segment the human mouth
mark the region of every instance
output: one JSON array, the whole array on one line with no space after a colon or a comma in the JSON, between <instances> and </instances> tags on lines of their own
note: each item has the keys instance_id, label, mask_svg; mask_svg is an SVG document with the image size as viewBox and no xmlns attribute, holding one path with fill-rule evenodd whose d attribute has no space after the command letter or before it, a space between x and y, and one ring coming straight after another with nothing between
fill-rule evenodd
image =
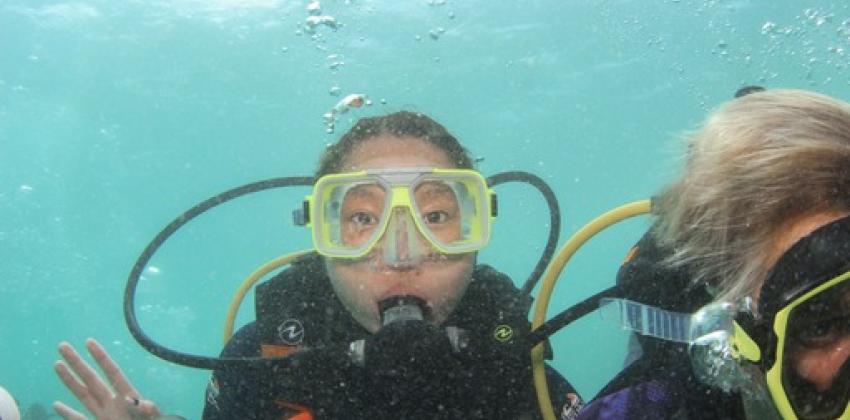
<instances>
[{"instance_id":1,"label":"human mouth","mask_svg":"<svg viewBox=\"0 0 850 420\"><path fill-rule=\"evenodd\" d=\"M414 311L418 313L418 320L426 320L430 318L432 312L430 307L425 298L415 291L406 287L395 287L387 291L376 300L377 311L384 325L388 323L387 314L388 310L393 310L397 313L393 308L404 307L410 307L411 309L401 310L406 313Z\"/></svg>"}]
</instances>

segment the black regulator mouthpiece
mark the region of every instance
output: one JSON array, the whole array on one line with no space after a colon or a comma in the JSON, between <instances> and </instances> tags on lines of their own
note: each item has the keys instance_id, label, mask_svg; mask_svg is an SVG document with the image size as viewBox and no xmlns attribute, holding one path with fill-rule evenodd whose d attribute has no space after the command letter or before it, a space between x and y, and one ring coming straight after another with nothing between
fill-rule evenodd
<instances>
[{"instance_id":1,"label":"black regulator mouthpiece","mask_svg":"<svg viewBox=\"0 0 850 420\"><path fill-rule=\"evenodd\" d=\"M415 296L404 295L406 296L396 296L383 300L378 303L382 326L384 327L391 323L399 321L424 321L428 308L425 301Z\"/></svg>"},{"instance_id":2,"label":"black regulator mouthpiece","mask_svg":"<svg viewBox=\"0 0 850 420\"><path fill-rule=\"evenodd\" d=\"M356 366L365 367L367 360L367 354L371 354L370 359L379 356L377 360L370 360L372 364L398 367L404 365L399 361L390 361L393 357L388 349L398 350L399 346L409 346L413 349L431 349L424 353L436 352L444 345L444 349L449 353L458 353L468 346L468 334L458 327L450 326L443 328L429 324L425 321L431 313L424 300L415 296L403 295L394 296L378 302L382 327L372 337L351 342L349 348L349 358ZM405 357L409 356L408 352L404 351Z\"/></svg>"}]
</instances>

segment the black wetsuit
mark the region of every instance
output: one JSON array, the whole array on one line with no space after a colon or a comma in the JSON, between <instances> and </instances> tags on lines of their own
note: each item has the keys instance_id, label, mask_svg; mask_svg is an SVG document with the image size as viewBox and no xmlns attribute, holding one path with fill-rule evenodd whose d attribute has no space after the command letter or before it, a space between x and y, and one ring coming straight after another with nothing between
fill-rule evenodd
<instances>
[{"instance_id":1,"label":"black wetsuit","mask_svg":"<svg viewBox=\"0 0 850 420\"><path fill-rule=\"evenodd\" d=\"M530 327L527 318L528 298L520 294L509 278L487 266L476 266L471 283L457 308L442 327L425 326L394 336L378 333L370 334L353 319L334 293L318 256L309 256L257 288L257 320L240 329L222 351L222 357L290 356L289 370L275 372L275 366L235 368L215 371L208 387L204 416L205 420L232 419L423 419L460 418L511 419L527 413L533 418L539 418L536 395L531 378L530 356L521 339ZM560 374L547 366L547 378L556 414L575 404L575 391ZM426 333L441 338L447 325L466 330L469 346L458 354L428 347L433 340L420 338ZM347 353L350 343L364 339L368 345L381 348L367 354L366 367L355 365ZM378 364L385 375L376 375L368 366ZM397 370L391 363L401 361Z\"/></svg>"}]
</instances>

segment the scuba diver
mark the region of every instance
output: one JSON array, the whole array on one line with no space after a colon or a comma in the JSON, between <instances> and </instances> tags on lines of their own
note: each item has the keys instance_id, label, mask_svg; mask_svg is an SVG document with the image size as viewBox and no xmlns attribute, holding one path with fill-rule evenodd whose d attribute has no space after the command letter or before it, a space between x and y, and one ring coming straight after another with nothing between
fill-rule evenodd
<instances>
[{"instance_id":1,"label":"scuba diver","mask_svg":"<svg viewBox=\"0 0 850 420\"><path fill-rule=\"evenodd\" d=\"M288 268L256 288L256 319L232 335L218 359L181 355L153 344L136 325L132 300L136 283L129 282L125 311L132 334L152 353L177 363L214 370L206 394L203 419L314 419L325 418L490 419L539 417L531 370L528 311L531 300L505 275L477 261L477 252L488 244L496 208L495 196L487 182L475 169L467 152L443 126L421 113L401 112L361 120L323 153L311 190L296 218L311 231L315 250L300 257ZM104 371L112 388L89 367L68 343L61 343L60 352L67 362L57 362L56 371L64 382L95 418L160 418L156 405L142 397L98 343L91 340L86 345ZM581 403L573 387L549 366L545 367L554 412L574 412ZM85 417L74 409L57 402L56 411L66 419ZM131 274L133 280L154 251L147 249ZM165 238L179 227L169 227L157 238Z\"/></svg>"},{"instance_id":2,"label":"scuba diver","mask_svg":"<svg viewBox=\"0 0 850 420\"><path fill-rule=\"evenodd\" d=\"M618 275L617 296L603 299L600 308L604 316L637 333L641 354L584 407L579 419L683 418L768 419L850 419L850 195L850 105L827 96L800 90L755 90L741 94L711 114L700 129L690 137L684 174L653 200L654 225L629 254Z\"/></svg>"}]
</instances>

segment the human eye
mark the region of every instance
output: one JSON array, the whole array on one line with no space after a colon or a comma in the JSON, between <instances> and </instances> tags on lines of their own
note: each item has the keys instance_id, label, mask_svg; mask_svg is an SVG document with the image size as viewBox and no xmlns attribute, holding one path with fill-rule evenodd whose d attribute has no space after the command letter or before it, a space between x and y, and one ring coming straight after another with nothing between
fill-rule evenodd
<instances>
[{"instance_id":1,"label":"human eye","mask_svg":"<svg viewBox=\"0 0 850 420\"><path fill-rule=\"evenodd\" d=\"M440 210L433 211L429 211L423 214L423 218L426 223L431 224L437 224L446 223L450 220L451 216L448 211Z\"/></svg>"},{"instance_id":2,"label":"human eye","mask_svg":"<svg viewBox=\"0 0 850 420\"><path fill-rule=\"evenodd\" d=\"M820 348L825 347L839 340L850 333L850 317L842 317L813 323L802 329L795 334L795 339L799 345L810 348Z\"/></svg>"},{"instance_id":3,"label":"human eye","mask_svg":"<svg viewBox=\"0 0 850 420\"><path fill-rule=\"evenodd\" d=\"M348 218L349 222L354 225L358 227L364 227L372 226L377 224L378 218L374 214L364 211L356 211L351 214Z\"/></svg>"}]
</instances>

